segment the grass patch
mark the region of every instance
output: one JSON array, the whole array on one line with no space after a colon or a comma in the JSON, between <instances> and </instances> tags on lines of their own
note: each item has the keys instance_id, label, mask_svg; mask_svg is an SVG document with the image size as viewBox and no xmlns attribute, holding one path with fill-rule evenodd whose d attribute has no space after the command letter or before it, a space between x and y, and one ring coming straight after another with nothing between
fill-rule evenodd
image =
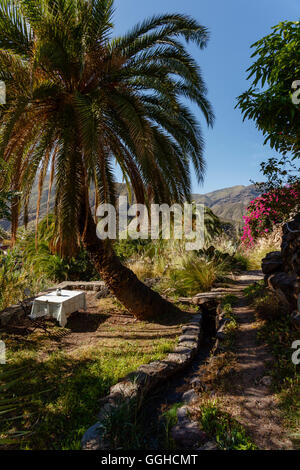
<instances>
[{"instance_id":1,"label":"grass patch","mask_svg":"<svg viewBox=\"0 0 300 470\"><path fill-rule=\"evenodd\" d=\"M22 449L57 450L75 450L80 448L80 441L84 432L96 419L96 415L100 408L99 400L108 393L111 386L128 373L134 371L142 364L161 359L169 352L173 350L177 338L151 338L143 342L134 340L134 336L130 339L124 340L118 337L123 335L120 330L116 337L94 347L82 347L71 352L59 351L47 353L47 341L42 351L32 346L19 350L11 344L8 348L8 363L5 367L7 371L19 368L25 371L21 381L17 381L11 385L5 396L8 398L13 397L22 403L22 416L18 423L22 431L30 431L30 435L20 441L17 447ZM0 421L0 435L4 436L7 432L11 431L11 422L7 419ZM23 396L29 396L24 403Z\"/></svg>"},{"instance_id":2,"label":"grass patch","mask_svg":"<svg viewBox=\"0 0 300 470\"><path fill-rule=\"evenodd\" d=\"M203 431L207 433L209 437L215 439L219 448L223 450L253 450L258 449L248 436L243 426L234 419L227 413L219 409L215 401L209 401L200 406L198 413L198 419Z\"/></svg>"},{"instance_id":3,"label":"grass patch","mask_svg":"<svg viewBox=\"0 0 300 470\"><path fill-rule=\"evenodd\" d=\"M110 449L121 449L126 450L137 449L141 449L144 447L145 437L144 429L139 418L139 405L135 400L131 400L133 401L120 403L120 405L107 414L102 423L103 440L108 443Z\"/></svg>"},{"instance_id":4,"label":"grass patch","mask_svg":"<svg viewBox=\"0 0 300 470\"><path fill-rule=\"evenodd\" d=\"M270 243L268 239L264 239L259 242L253 247L246 250L242 253L245 260L247 260L247 268L250 270L261 270L262 259L264 259L268 253L273 251L277 251L281 248L271 243Z\"/></svg>"}]
</instances>

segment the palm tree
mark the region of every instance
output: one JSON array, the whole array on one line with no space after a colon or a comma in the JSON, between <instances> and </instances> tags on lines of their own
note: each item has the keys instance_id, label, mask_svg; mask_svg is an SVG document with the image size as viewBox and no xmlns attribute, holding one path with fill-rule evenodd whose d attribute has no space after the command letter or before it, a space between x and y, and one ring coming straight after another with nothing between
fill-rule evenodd
<instances>
[{"instance_id":1,"label":"palm tree","mask_svg":"<svg viewBox=\"0 0 300 470\"><path fill-rule=\"evenodd\" d=\"M145 286L117 258L109 241L100 241L96 235L95 219L89 204L89 189L91 184L95 184L96 202L115 203L116 196L113 163L117 162L127 182L132 186L137 202L144 203L151 201L169 203L187 201L190 195L190 162L194 166L198 179L202 180L204 172L203 141L199 124L184 102L190 100L198 105L209 126L213 124L213 112L206 98L206 89L198 67L180 39L195 43L201 48L205 47L208 39L208 31L192 18L178 14L155 16L137 25L123 37L112 38L113 0L0 0L0 79L6 82L7 104L0 109L0 155L13 169L10 176L10 190L23 192L14 202L12 209L12 239L15 240L19 214L22 206L26 223L29 199L34 180L38 177L37 220L45 175L50 174L49 195L55 181L56 248L62 256L72 256L80 242L84 244L100 274L111 290L130 312L140 318L149 318L158 312L176 311L175 307Z\"/></svg>"}]
</instances>

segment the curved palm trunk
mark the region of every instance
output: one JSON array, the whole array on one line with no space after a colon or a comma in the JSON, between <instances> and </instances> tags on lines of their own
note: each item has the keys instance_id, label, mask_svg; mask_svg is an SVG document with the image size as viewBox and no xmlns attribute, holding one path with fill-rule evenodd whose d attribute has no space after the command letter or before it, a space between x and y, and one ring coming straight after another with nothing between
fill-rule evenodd
<instances>
[{"instance_id":1,"label":"curved palm trunk","mask_svg":"<svg viewBox=\"0 0 300 470\"><path fill-rule=\"evenodd\" d=\"M100 274L102 279L116 297L136 318L148 320L158 315L169 313L180 313L179 309L142 283L132 271L122 264L114 252L110 242L100 240L96 234L96 225L90 212L89 214L85 234L83 237L83 243L90 256L93 263Z\"/></svg>"}]
</instances>

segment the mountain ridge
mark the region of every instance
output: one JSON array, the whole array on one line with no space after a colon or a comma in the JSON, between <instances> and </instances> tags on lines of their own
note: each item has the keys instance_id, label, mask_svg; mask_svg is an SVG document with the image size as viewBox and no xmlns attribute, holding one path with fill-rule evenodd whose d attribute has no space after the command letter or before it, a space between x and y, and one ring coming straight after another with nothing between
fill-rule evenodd
<instances>
[{"instance_id":1,"label":"mountain ridge","mask_svg":"<svg viewBox=\"0 0 300 470\"><path fill-rule=\"evenodd\" d=\"M220 218L224 221L241 225L243 221L242 217L245 213L247 207L251 200L259 195L259 193L253 184L248 186L242 185L238 185L219 189L208 193L200 194L196 193L192 195L192 199L196 202L205 204L208 207ZM36 209L33 201L37 200L38 189L36 184L33 189L29 211L29 221L35 220L36 215ZM47 214L47 209L48 189L44 189L41 199L40 214L40 220ZM120 195L126 195L126 185L123 183L117 183L117 193ZM9 227L9 221L1 221L0 226L7 230ZM50 212L54 206L54 198L52 194L50 205ZM94 198L92 193L90 200L92 206ZM45 184L45 188L49 187L46 179ZM22 225L22 220L19 221Z\"/></svg>"},{"instance_id":2,"label":"mountain ridge","mask_svg":"<svg viewBox=\"0 0 300 470\"><path fill-rule=\"evenodd\" d=\"M195 202L202 203L211 208L216 215L222 219L231 222L242 224L243 220L242 217L245 213L250 201L259 195L259 191L254 187L256 186L252 184L247 186L243 185L238 185L221 189L204 194L193 194L192 197Z\"/></svg>"}]
</instances>

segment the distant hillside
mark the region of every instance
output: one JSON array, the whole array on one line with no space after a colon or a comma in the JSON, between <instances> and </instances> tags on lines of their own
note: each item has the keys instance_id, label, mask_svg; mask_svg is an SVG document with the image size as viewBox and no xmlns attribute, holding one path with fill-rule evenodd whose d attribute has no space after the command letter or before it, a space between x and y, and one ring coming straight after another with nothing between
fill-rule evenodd
<instances>
[{"instance_id":1,"label":"distant hillside","mask_svg":"<svg viewBox=\"0 0 300 470\"><path fill-rule=\"evenodd\" d=\"M253 185L246 186L240 185L214 191L203 195L197 194L193 194L193 200L204 204L212 209L215 214L224 220L228 221L232 221L240 223L242 222L242 217L245 213L245 211L251 200L259 195L258 192Z\"/></svg>"},{"instance_id":2,"label":"distant hillside","mask_svg":"<svg viewBox=\"0 0 300 470\"><path fill-rule=\"evenodd\" d=\"M235 186L218 190L205 194L193 194L192 199L197 202L203 203L207 206L212 209L215 214L225 221L238 223L242 223L242 217L249 202L259 194L255 189L254 185L244 186L240 186ZM48 187L48 182L46 179L45 184L45 189L42 195L41 202L40 218L44 217L47 209ZM35 202L37 199L38 190L36 185L33 190L29 213L29 221L34 220L36 211ZM118 194L126 194L126 188L125 184L117 183ZM0 224L4 229L8 229L10 223L2 221ZM50 206L50 210L52 210L54 205L54 200L52 196ZM91 195L90 201L92 206L94 203L93 196ZM19 223L22 224L22 219Z\"/></svg>"}]
</instances>

